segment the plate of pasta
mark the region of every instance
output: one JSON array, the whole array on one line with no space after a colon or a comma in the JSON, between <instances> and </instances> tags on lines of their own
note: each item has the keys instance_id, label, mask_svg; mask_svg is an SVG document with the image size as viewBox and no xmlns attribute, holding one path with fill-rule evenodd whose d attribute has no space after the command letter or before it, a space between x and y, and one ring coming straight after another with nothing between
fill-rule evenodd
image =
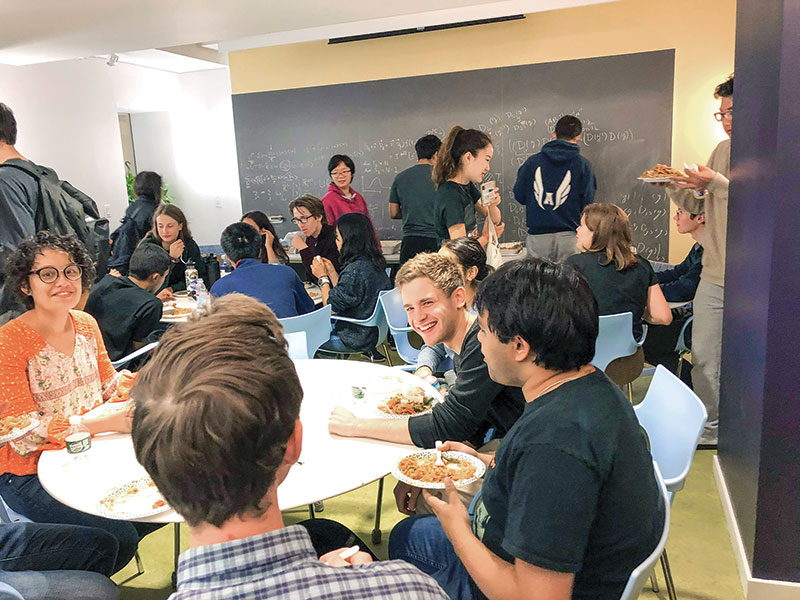
<instances>
[{"instance_id":1,"label":"plate of pasta","mask_svg":"<svg viewBox=\"0 0 800 600\"><path fill-rule=\"evenodd\" d=\"M152 480L148 477L142 477L111 489L103 497L99 503L100 513L109 518L127 520L150 516L170 510L171 508L159 491Z\"/></svg>"},{"instance_id":2,"label":"plate of pasta","mask_svg":"<svg viewBox=\"0 0 800 600\"><path fill-rule=\"evenodd\" d=\"M388 418L403 418L431 413L438 400L434 397L430 395L420 386L411 386L391 394L388 399L379 403L377 408L381 416Z\"/></svg>"},{"instance_id":3,"label":"plate of pasta","mask_svg":"<svg viewBox=\"0 0 800 600\"><path fill-rule=\"evenodd\" d=\"M18 416L8 416L0 420L0 443L6 443L17 439L23 436L38 426L39 422L25 414Z\"/></svg>"},{"instance_id":4,"label":"plate of pasta","mask_svg":"<svg viewBox=\"0 0 800 600\"><path fill-rule=\"evenodd\" d=\"M469 454L456 451L448 451L442 452L442 458L443 466L436 466L436 450L422 450L409 455L401 459L395 466L392 473L397 479L415 487L430 489L445 489L444 480L448 477L453 480L456 487L467 485L482 477L485 472L485 464L479 459Z\"/></svg>"},{"instance_id":5,"label":"plate of pasta","mask_svg":"<svg viewBox=\"0 0 800 600\"><path fill-rule=\"evenodd\" d=\"M684 173L669 166L660 163L643 172L638 178L641 181L652 183L666 183L671 182L673 177L684 177Z\"/></svg>"}]
</instances>

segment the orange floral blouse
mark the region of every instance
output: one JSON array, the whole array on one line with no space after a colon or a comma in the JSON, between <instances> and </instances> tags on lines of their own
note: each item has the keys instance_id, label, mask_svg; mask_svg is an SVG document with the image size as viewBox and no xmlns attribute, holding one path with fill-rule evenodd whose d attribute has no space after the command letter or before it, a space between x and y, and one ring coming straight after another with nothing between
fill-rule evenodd
<instances>
[{"instance_id":1,"label":"orange floral blouse","mask_svg":"<svg viewBox=\"0 0 800 600\"><path fill-rule=\"evenodd\" d=\"M0 447L0 473L23 475L36 474L39 456L43 450L63 448L69 416L82 415L110 398L115 392L118 376L108 357L98 325L92 316L80 311L70 311L76 333L73 356L63 355L18 317L0 328L0 402L6 402L2 417L27 414L39 421L39 426L23 437Z\"/></svg>"}]
</instances>

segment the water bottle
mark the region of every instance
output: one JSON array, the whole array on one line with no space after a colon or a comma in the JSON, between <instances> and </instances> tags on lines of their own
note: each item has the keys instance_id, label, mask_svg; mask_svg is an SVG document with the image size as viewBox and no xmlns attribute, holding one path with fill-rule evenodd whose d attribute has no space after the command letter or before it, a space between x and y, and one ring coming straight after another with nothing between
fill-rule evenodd
<instances>
[{"instance_id":1,"label":"water bottle","mask_svg":"<svg viewBox=\"0 0 800 600\"><path fill-rule=\"evenodd\" d=\"M67 452L72 458L76 460L85 458L89 449L91 448L91 434L82 421L82 417L77 415L73 415L68 418L70 426L65 440Z\"/></svg>"},{"instance_id":2,"label":"water bottle","mask_svg":"<svg viewBox=\"0 0 800 600\"><path fill-rule=\"evenodd\" d=\"M193 262L189 261L186 265L185 272L185 280L187 289L189 289L192 281L198 280L198 272Z\"/></svg>"},{"instance_id":3,"label":"water bottle","mask_svg":"<svg viewBox=\"0 0 800 600\"><path fill-rule=\"evenodd\" d=\"M202 280L196 280L195 284L195 290L198 304L196 305L201 309L210 306L210 293L206 289L204 284Z\"/></svg>"}]
</instances>

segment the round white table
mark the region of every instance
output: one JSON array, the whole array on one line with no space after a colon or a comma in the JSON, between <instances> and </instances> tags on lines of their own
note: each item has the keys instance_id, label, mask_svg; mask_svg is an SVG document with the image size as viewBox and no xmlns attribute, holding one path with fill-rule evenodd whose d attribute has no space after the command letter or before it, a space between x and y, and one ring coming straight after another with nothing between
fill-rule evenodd
<instances>
[{"instance_id":1,"label":"round white table","mask_svg":"<svg viewBox=\"0 0 800 600\"><path fill-rule=\"evenodd\" d=\"M295 361L304 394L300 416L303 427L303 449L299 460L278 489L278 502L281 510L305 506L361 487L387 475L399 459L413 451L415 447L364 439L333 436L326 430L330 413L335 406L343 405L362 417L376 417L381 414L376 408L378 403L406 383L424 387L429 394L437 394L434 388L413 375L394 368L358 361L313 359ZM75 460L64 449L42 452L38 468L39 479L47 492L62 503L81 511L100 516L99 502L112 488L147 475L144 469L136 460L129 434L103 434L93 438L92 447L85 459ZM171 510L154 516L136 520L159 523L182 522L182 516ZM353 398L352 385L366 386L366 396L359 400Z\"/></svg>"}]
</instances>

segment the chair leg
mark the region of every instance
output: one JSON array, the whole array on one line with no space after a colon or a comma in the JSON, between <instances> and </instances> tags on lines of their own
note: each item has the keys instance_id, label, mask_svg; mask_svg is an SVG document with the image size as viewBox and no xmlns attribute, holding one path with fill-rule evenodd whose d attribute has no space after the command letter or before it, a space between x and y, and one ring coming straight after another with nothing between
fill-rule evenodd
<instances>
[{"instance_id":1,"label":"chair leg","mask_svg":"<svg viewBox=\"0 0 800 600\"><path fill-rule=\"evenodd\" d=\"M651 573L650 578L651 586L654 593L658 594L660 590L659 591L659 587L656 575L655 570Z\"/></svg>"},{"instance_id":2,"label":"chair leg","mask_svg":"<svg viewBox=\"0 0 800 600\"><path fill-rule=\"evenodd\" d=\"M660 558L660 560L664 574L668 596L669 600L677 600L677 596L674 583L671 572L666 549L665 549Z\"/></svg>"},{"instance_id":3,"label":"chair leg","mask_svg":"<svg viewBox=\"0 0 800 600\"><path fill-rule=\"evenodd\" d=\"M375 524L372 533L372 544L381 544L382 535L380 527L382 501L384 482L384 478L379 479L377 498Z\"/></svg>"},{"instance_id":4,"label":"chair leg","mask_svg":"<svg viewBox=\"0 0 800 600\"><path fill-rule=\"evenodd\" d=\"M180 523L174 523L174 570L172 574L172 583L173 589L177 589L177 575L179 559L180 549Z\"/></svg>"},{"instance_id":5,"label":"chair leg","mask_svg":"<svg viewBox=\"0 0 800 600\"><path fill-rule=\"evenodd\" d=\"M117 586L119 587L144 574L144 567L138 549L135 553L134 557L137 569L137 572L124 580L118 583Z\"/></svg>"},{"instance_id":6,"label":"chair leg","mask_svg":"<svg viewBox=\"0 0 800 600\"><path fill-rule=\"evenodd\" d=\"M315 513L313 504L309 504L308 506L309 514L309 519L314 519L315 517Z\"/></svg>"},{"instance_id":7,"label":"chair leg","mask_svg":"<svg viewBox=\"0 0 800 600\"><path fill-rule=\"evenodd\" d=\"M390 350L388 343L384 343L382 346L385 355L389 366L391 367L394 366L392 360Z\"/></svg>"},{"instance_id":8,"label":"chair leg","mask_svg":"<svg viewBox=\"0 0 800 600\"><path fill-rule=\"evenodd\" d=\"M628 398L630 403L632 403L632 382L629 382L627 385Z\"/></svg>"}]
</instances>

